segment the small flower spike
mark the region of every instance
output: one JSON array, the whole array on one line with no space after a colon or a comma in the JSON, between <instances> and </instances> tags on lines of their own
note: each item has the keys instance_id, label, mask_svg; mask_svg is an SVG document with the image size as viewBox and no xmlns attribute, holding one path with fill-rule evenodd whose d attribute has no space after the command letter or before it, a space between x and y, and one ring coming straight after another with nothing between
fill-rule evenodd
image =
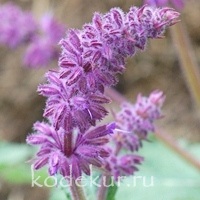
<instances>
[{"instance_id":1,"label":"small flower spike","mask_svg":"<svg viewBox=\"0 0 200 200\"><path fill-rule=\"evenodd\" d=\"M137 170L138 172L138 170L137 166L141 164L144 160L144 158L140 156L132 154L120 155L117 156L112 153L111 152L113 151L110 151L110 157L109 157L105 160L107 160L105 167L105 169L111 173L115 181L117 181L120 179L118 178L134 175Z\"/></svg>"},{"instance_id":2,"label":"small flower spike","mask_svg":"<svg viewBox=\"0 0 200 200\"><path fill-rule=\"evenodd\" d=\"M135 104L126 103L122 105L122 110L118 113L116 115L116 119L117 133L113 135L114 140L119 144L117 145L122 145L123 147L132 151L138 150L139 146L141 146L141 140L143 140L147 139L147 137L148 133L153 132L155 131L154 122L160 118L162 117L161 108L164 102L165 98L165 97L161 91L154 91L148 96L150 97L144 97L140 95L139 94Z\"/></svg>"},{"instance_id":3,"label":"small flower spike","mask_svg":"<svg viewBox=\"0 0 200 200\"><path fill-rule=\"evenodd\" d=\"M164 102L165 98L161 91L154 91L148 97L144 97L139 94L135 104L126 103L122 105L121 111L115 115L115 119L116 127L112 136L112 143L107 145L107 150L111 155L105 159L104 165L104 169L108 171L109 174L114 176L114 180L118 181L119 177L127 176L132 175L138 170L137 166L143 162L144 158L135 154L142 145L142 141L147 139L148 133L154 131L154 122L162 116L161 112L161 108Z\"/></svg>"}]
</instances>

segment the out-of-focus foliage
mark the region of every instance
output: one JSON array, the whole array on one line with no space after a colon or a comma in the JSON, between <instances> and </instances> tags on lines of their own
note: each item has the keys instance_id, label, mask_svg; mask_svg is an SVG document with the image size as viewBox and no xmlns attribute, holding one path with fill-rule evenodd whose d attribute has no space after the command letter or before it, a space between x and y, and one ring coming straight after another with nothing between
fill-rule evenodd
<instances>
[{"instance_id":1,"label":"out-of-focus foliage","mask_svg":"<svg viewBox=\"0 0 200 200\"><path fill-rule=\"evenodd\" d=\"M122 181L118 187L110 187L109 194L107 200L120 200L125 198L128 200L134 199L135 200L147 199L152 200L199 200L200 192L199 188L200 186L200 175L199 171L189 164L183 160L177 155L160 142L153 138L152 138L150 143L145 143L140 153L146 157L144 164L140 166L140 171L132 177L126 178ZM65 195L65 190L58 187L52 190L50 200L54 200L59 198L62 199ZM181 143L181 145L187 147L190 151L200 155L200 145L198 144L188 145ZM87 187L86 193L89 200L93 200L95 197L95 190L96 190L94 186L90 186L90 188ZM150 187L144 187L151 185L151 177L153 177L152 180L153 185ZM117 191L116 197L114 199L114 195ZM88 179L88 187L89 185L89 177ZM142 184L144 180L145 184Z\"/></svg>"},{"instance_id":2,"label":"out-of-focus foliage","mask_svg":"<svg viewBox=\"0 0 200 200\"><path fill-rule=\"evenodd\" d=\"M133 196L135 200L147 199L151 200L155 199L170 200L199 200L200 194L200 175L199 171L189 164L181 159L180 157L173 152L167 148L161 143L157 141L153 141L153 143L145 143L144 147L141 151L141 155L145 155L145 162L141 167L139 172L135 176L139 178L135 181L135 187L133 184L133 177L127 178L121 186L118 191L116 200L120 200L126 197L127 200L133 198ZM189 147L190 151L200 155L200 144L190 145ZM142 179L140 179L139 176L146 178L146 185L150 185L152 175L154 186L150 187L144 187L143 184Z\"/></svg>"},{"instance_id":3,"label":"out-of-focus foliage","mask_svg":"<svg viewBox=\"0 0 200 200\"><path fill-rule=\"evenodd\" d=\"M31 184L31 180L32 178L30 163L28 163L28 161L35 151L35 149L26 145L26 144L11 143L5 142L0 142L0 178L2 178L12 183L19 184L25 184L23 183ZM33 173L35 177L40 176L40 178L37 183L43 183L45 178L47 177L47 173L46 173L45 169Z\"/></svg>"}]
</instances>

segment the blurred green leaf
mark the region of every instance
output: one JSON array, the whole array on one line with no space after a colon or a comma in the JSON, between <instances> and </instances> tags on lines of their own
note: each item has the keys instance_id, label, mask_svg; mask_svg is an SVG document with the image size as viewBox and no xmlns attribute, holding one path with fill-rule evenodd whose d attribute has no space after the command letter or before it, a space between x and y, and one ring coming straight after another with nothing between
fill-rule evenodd
<instances>
[{"instance_id":1,"label":"blurred green leaf","mask_svg":"<svg viewBox=\"0 0 200 200\"><path fill-rule=\"evenodd\" d=\"M33 154L33 148L32 148L25 144L10 143L4 142L0 142L0 166L11 165L22 162L25 162L28 157Z\"/></svg>"},{"instance_id":2,"label":"blurred green leaf","mask_svg":"<svg viewBox=\"0 0 200 200\"><path fill-rule=\"evenodd\" d=\"M152 137L153 142L148 143L144 143L143 147L138 154L143 155L146 161L139 167L139 172L136 173L135 176L126 178L119 186L111 187L108 192L107 200L114 200L114 194L117 192L115 200L120 200L126 198L126 200L141 200L145 199L152 200L158 199L167 200L199 200L200 194L200 172L169 149L157 140ZM0 142L0 176L8 181L15 183L31 183L32 176L30 163L25 162L31 158L36 150L24 144L4 143ZM52 190L52 194L50 200L59 199L63 200L70 199L69 192L66 188L54 188ZM96 196L96 187L92 184L90 184L90 177L84 177L85 185L88 185L85 189L88 200L94 200ZM45 168L38 171L34 171L34 178L39 177L38 183L43 184L47 177L47 169ZM200 155L200 144L192 145L187 144L183 147L188 149L196 156ZM48 180L49 185L53 184L53 180ZM94 178L98 175L94 173Z\"/></svg>"},{"instance_id":3,"label":"blurred green leaf","mask_svg":"<svg viewBox=\"0 0 200 200\"><path fill-rule=\"evenodd\" d=\"M126 200L140 200L144 199L153 200L157 199L168 200L199 200L200 194L200 172L190 164L186 162L163 144L155 140L153 143L145 143L139 154L144 156L145 161L139 168L139 172L134 175L136 176L126 178L121 185L118 190L116 200L120 200L126 197ZM200 150L200 145L195 145L196 152Z\"/></svg>"},{"instance_id":4,"label":"blurred green leaf","mask_svg":"<svg viewBox=\"0 0 200 200\"><path fill-rule=\"evenodd\" d=\"M25 144L21 144L4 142L0 142L0 177L12 183L19 184L26 183L30 183L31 185L31 180L37 178L35 177L39 177L38 181L37 182L41 184L43 184L47 176L47 171L48 170L44 169L37 171L31 171L31 163L27 163L27 159L28 161L33 155L35 151L35 149ZM51 184L51 180L48 180L49 184Z\"/></svg>"},{"instance_id":5,"label":"blurred green leaf","mask_svg":"<svg viewBox=\"0 0 200 200\"><path fill-rule=\"evenodd\" d=\"M53 188L51 191L49 200L59 200L57 199L62 200L71 200L70 194L68 190L67 191L67 188L65 192L64 188L56 187L57 188Z\"/></svg>"}]
</instances>

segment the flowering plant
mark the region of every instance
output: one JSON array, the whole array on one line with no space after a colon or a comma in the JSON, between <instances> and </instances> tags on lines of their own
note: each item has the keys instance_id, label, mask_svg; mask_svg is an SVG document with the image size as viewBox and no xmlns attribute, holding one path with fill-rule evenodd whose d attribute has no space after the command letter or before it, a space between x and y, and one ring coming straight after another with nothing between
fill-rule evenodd
<instances>
[{"instance_id":1,"label":"flowering plant","mask_svg":"<svg viewBox=\"0 0 200 200\"><path fill-rule=\"evenodd\" d=\"M126 14L120 8L114 8L105 14L95 13L91 23L84 25L82 30L72 29L68 30L65 38L60 41L62 51L59 61L59 69L46 72L47 83L43 84L38 87L38 92L47 98L46 104L44 112L45 122L38 122L34 124L34 133L27 137L27 143L34 145L38 145L40 149L34 161L34 169L38 169L46 165L48 166L49 174L52 175L59 173L68 180L70 175L74 183L83 173L90 175L90 164L102 170L102 177L106 175L108 182L112 175L117 182L119 176L128 175L132 175L137 169L137 165L142 163L143 158L135 153L141 145L143 140L147 139L147 134L154 131L154 127L153 122L161 117L161 107L164 101L163 93L158 91L153 92L148 98L139 95L135 105L125 103L120 112L116 114L114 122L103 125L97 125L97 122L101 120L109 113L103 105L109 103L110 99L105 94L105 89L109 88L117 83L117 74L123 73L125 69L125 58L132 56L139 50L144 50L148 39L151 38L161 38L166 28L176 23L178 19L179 15L174 9L168 8L154 8L147 6L140 7L142 8L132 7ZM84 194L76 184L72 184L71 189L72 195L74 199L85 199ZM105 199L106 189L102 186L99 190L98 199ZM130 153L122 154L122 149L127 149Z\"/></svg>"}]
</instances>

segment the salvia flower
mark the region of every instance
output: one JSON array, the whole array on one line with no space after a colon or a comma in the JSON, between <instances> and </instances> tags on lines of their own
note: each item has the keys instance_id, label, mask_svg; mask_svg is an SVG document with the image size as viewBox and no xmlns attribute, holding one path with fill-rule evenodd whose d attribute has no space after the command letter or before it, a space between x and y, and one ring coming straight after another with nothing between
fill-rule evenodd
<instances>
[{"instance_id":1,"label":"salvia flower","mask_svg":"<svg viewBox=\"0 0 200 200\"><path fill-rule=\"evenodd\" d=\"M167 5L175 7L175 8L180 10L183 9L185 1L186 0L147 0L143 1L147 4L148 4L152 6L167 6Z\"/></svg>"},{"instance_id":2,"label":"salvia flower","mask_svg":"<svg viewBox=\"0 0 200 200\"><path fill-rule=\"evenodd\" d=\"M179 14L172 9L166 8L155 9L151 7L145 6L141 8L133 7L126 14L119 8L114 8L104 15L99 13L95 13L91 23L84 25L82 30L68 30L66 38L61 40L62 50L62 54L59 60L61 78L65 78L66 84L70 86L74 84L79 85L86 84L90 89L102 91L104 86L108 86L115 85L117 81L116 78L116 74L122 73L125 67L125 58L129 56L133 56L137 50L141 50L145 49L148 38L160 38L167 27L176 23Z\"/></svg>"},{"instance_id":3,"label":"salvia flower","mask_svg":"<svg viewBox=\"0 0 200 200\"><path fill-rule=\"evenodd\" d=\"M106 160L107 161L105 165L105 169L111 172L112 176L113 176L115 181L118 181L119 177L123 177L127 176L134 175L135 172L138 171L138 165L139 165L143 162L144 158L140 156L132 154L120 155L114 155L112 151L111 150L110 155Z\"/></svg>"},{"instance_id":4,"label":"salvia flower","mask_svg":"<svg viewBox=\"0 0 200 200\"><path fill-rule=\"evenodd\" d=\"M51 118L56 129L60 127L64 128L66 131L71 132L73 128L78 127L81 132L83 132L88 129L91 125L95 125L96 120L101 120L107 113L106 109L101 105L110 102L110 100L98 92L92 92L88 91L87 93L82 93L77 89L73 87L67 87L64 79L60 79L58 72L51 71L47 73L48 84L41 85L38 89L39 93L48 98L46 103L46 107L44 113L44 117Z\"/></svg>"},{"instance_id":5,"label":"salvia flower","mask_svg":"<svg viewBox=\"0 0 200 200\"><path fill-rule=\"evenodd\" d=\"M125 14L120 8L114 8L104 15L95 12L92 23L84 25L83 30L77 30L71 29L67 31L67 37L61 40L62 54L59 60L60 69L58 71L56 81L52 78L52 72L46 75L48 83L39 87L39 93L48 98L45 111L44 117L53 117L53 124L57 127L61 126L65 129L71 130L75 127L79 127L80 130L84 132L89 126L94 125L96 120L100 120L108 113L101 105L110 101L103 95L105 86L106 87L117 83L116 77L117 73L121 73L125 67L125 58L134 55L137 49L144 50L148 38L157 38L161 37L165 29L176 22L179 14L172 9L168 8L157 9L145 6L141 8L132 7L129 12Z\"/></svg>"},{"instance_id":6,"label":"salvia flower","mask_svg":"<svg viewBox=\"0 0 200 200\"><path fill-rule=\"evenodd\" d=\"M28 67L34 68L43 67L48 65L54 60L58 59L59 56L58 43L64 34L64 26L56 21L53 16L49 14L45 14L42 18L39 25L38 26L38 32L34 37L28 46L24 56L24 65Z\"/></svg>"},{"instance_id":7,"label":"salvia flower","mask_svg":"<svg viewBox=\"0 0 200 200\"><path fill-rule=\"evenodd\" d=\"M41 147L37 154L34 160L34 169L39 169L48 164L48 170L50 175L54 175L58 173L62 174L65 177L79 178L83 172L88 175L90 174L90 165L101 167L103 163L104 158L109 156L109 152L105 150L104 145L109 141L107 135L112 134L115 128L115 124L114 123L97 127L92 130L88 130L83 134L77 131L77 135L73 134L68 134L65 130L61 128L57 130L51 125L47 123L41 122L35 122L34 127L35 132L27 137L27 143L31 145L35 145Z\"/></svg>"},{"instance_id":8,"label":"salvia flower","mask_svg":"<svg viewBox=\"0 0 200 200\"><path fill-rule=\"evenodd\" d=\"M116 123L118 130L116 134L115 133L113 137L118 144L123 146L123 147L132 151L138 150L138 149L141 144L141 140L145 140L147 137L148 133L153 132L155 131L155 127L154 125L155 121L161 118L162 117L161 108L164 102L165 98L165 97L161 91L154 91L148 96L150 97L146 97L139 95L138 94L137 100L135 104L128 103L124 103L120 112L116 114Z\"/></svg>"},{"instance_id":9,"label":"salvia flower","mask_svg":"<svg viewBox=\"0 0 200 200\"><path fill-rule=\"evenodd\" d=\"M154 91L147 97L139 95L135 104L128 103L124 103L120 112L115 115L115 119L116 127L112 136L112 143L107 144L107 151L109 151L110 155L109 157L105 159L104 165L104 169L110 174L114 176L114 180L117 181L119 177L128 176L132 175L138 170L137 166L143 162L144 158L134 153L142 146L142 141L147 139L148 132L154 132L154 121L162 117L161 110L165 97L161 91Z\"/></svg>"},{"instance_id":10,"label":"salvia flower","mask_svg":"<svg viewBox=\"0 0 200 200\"><path fill-rule=\"evenodd\" d=\"M111 124L97 127L92 130L89 128L96 125L96 121L103 119L108 112L102 105L111 102L104 95L104 88L116 84L117 80L116 75L123 72L125 68L125 58L132 56L139 50L144 50L147 42L147 38L161 38L166 28L176 23L179 14L170 8L155 8L144 6L141 8L132 7L128 13L124 13L120 8L112 8L109 13L103 14L95 13L91 23L84 25L82 30L69 29L65 38L60 41L62 51L59 61L59 69L55 71L49 71L46 75L47 83L43 84L38 87L38 92L47 98L45 110L43 115L51 124L37 123L34 125L35 133L27 137L27 143L40 146L40 150L37 155L34 166L38 169L48 164L50 176L60 172L64 176L69 176L71 166L73 178L80 176L82 171L89 175L89 163L103 168L115 176L115 180L120 175L132 175L137 169L137 165L141 163L144 158L131 154L141 146L141 140L146 138L148 132L154 130L153 122L160 117L160 108L164 100L161 92L154 92L148 98L139 96L136 105L126 104L120 113L116 115L116 124ZM106 136L114 132L113 140L115 145L114 150L106 145L108 141ZM118 155L123 147L131 151L130 155Z\"/></svg>"},{"instance_id":11,"label":"salvia flower","mask_svg":"<svg viewBox=\"0 0 200 200\"><path fill-rule=\"evenodd\" d=\"M9 46L10 48L14 48L21 44L30 40L37 30L37 26L35 21L31 13L22 11L19 7L11 3L6 3L8 4L1 5L0 8L0 42L1 44Z\"/></svg>"}]
</instances>

